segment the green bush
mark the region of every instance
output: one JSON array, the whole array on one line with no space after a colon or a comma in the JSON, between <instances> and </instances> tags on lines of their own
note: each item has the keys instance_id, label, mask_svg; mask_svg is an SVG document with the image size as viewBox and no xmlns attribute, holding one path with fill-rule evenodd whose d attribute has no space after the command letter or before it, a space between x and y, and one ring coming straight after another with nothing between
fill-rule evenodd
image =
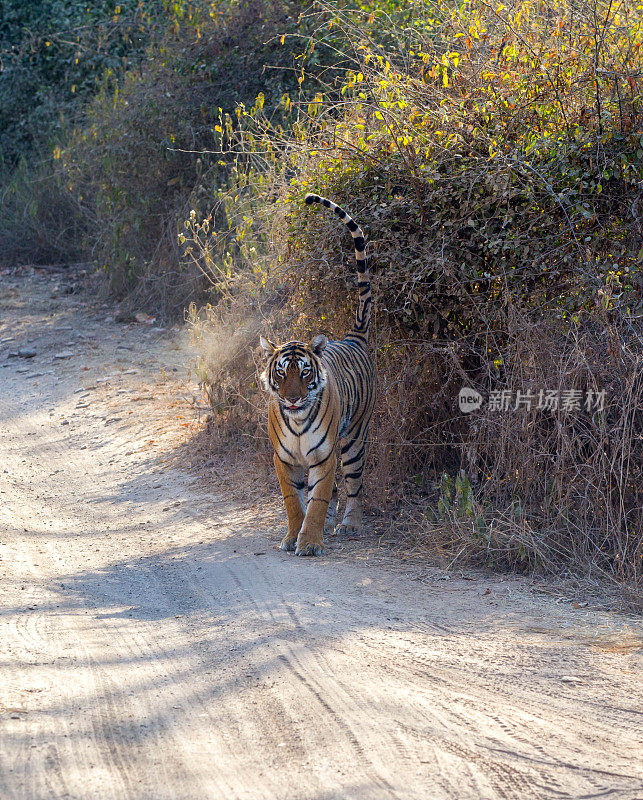
<instances>
[{"instance_id":1,"label":"green bush","mask_svg":"<svg viewBox=\"0 0 643 800\"><path fill-rule=\"evenodd\" d=\"M135 70L126 72L118 85L107 79L85 112L84 124L77 126L62 152L64 168L76 195L85 198L91 221L87 246L106 275L114 293L138 305L169 314L181 313L188 301L205 300L210 286L177 247L177 235L190 208L211 208L214 195L227 187L233 160L217 150L219 132L238 103L253 100L261 89L267 109L277 107L285 91L299 86L292 68L294 43L284 49L277 34L294 28L302 3L281 0L252 0L236 3L205 4L177 21L170 34L149 50L148 59ZM263 73L266 63L275 67Z\"/></svg>"},{"instance_id":2,"label":"green bush","mask_svg":"<svg viewBox=\"0 0 643 800\"><path fill-rule=\"evenodd\" d=\"M0 160L9 168L29 154L34 146L42 146L65 134L69 120L77 116L85 102L92 97L106 73L118 81L118 76L140 64L151 40L157 35L168 13L166 4L160 0L144 3L134 0L100 0L90 3L73 0L58 0L26 3L15 0L4 0L0 22L0 51L2 55L2 69L0 73Z\"/></svg>"},{"instance_id":3,"label":"green bush","mask_svg":"<svg viewBox=\"0 0 643 800\"><path fill-rule=\"evenodd\" d=\"M306 22L297 23L304 4L295 0L229 0L168 3L163 0L130 3L53 3L44 7L9 4L0 36L8 64L0 76L0 145L4 166L0 236L9 246L2 255L4 263L25 257L48 260L64 239L71 254L96 261L117 297L173 315L180 314L187 301L205 297L207 287L191 264L182 264L175 236L192 203L199 204L206 191L226 185L230 159L216 151L217 128L238 102L252 103L261 90L267 107L277 107L283 94L299 88L293 61L300 50L297 36L282 44L281 35L306 31ZM52 213L36 221L31 212L41 198L55 198L62 212L74 205L74 242L63 236ZM22 247L13 250L14 238Z\"/></svg>"},{"instance_id":4,"label":"green bush","mask_svg":"<svg viewBox=\"0 0 643 800\"><path fill-rule=\"evenodd\" d=\"M86 235L86 219L77 197L65 181L62 172L50 158L43 158L40 163L33 164L24 159L6 176L0 195L0 264L41 263L67 264L88 260L83 243Z\"/></svg>"}]
</instances>

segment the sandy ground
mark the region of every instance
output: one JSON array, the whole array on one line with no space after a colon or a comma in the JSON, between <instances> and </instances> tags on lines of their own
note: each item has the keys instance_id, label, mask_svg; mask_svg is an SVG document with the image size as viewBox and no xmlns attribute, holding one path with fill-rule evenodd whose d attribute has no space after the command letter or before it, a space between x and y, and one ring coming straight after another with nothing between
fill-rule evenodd
<instances>
[{"instance_id":1,"label":"sandy ground","mask_svg":"<svg viewBox=\"0 0 643 800\"><path fill-rule=\"evenodd\" d=\"M0 277L0 799L44 798L170 800L212 798L320 800L356 798L430 799L643 798L642 626L639 618L560 602L535 590L525 578L444 579L440 571L400 564L371 543L332 543L323 559L300 559L275 549L280 537L271 507L232 499L220 484L207 491L176 464L176 453L199 425L184 398L190 396L180 335L145 324L118 324L108 306L93 305L63 276L25 270Z\"/></svg>"}]
</instances>

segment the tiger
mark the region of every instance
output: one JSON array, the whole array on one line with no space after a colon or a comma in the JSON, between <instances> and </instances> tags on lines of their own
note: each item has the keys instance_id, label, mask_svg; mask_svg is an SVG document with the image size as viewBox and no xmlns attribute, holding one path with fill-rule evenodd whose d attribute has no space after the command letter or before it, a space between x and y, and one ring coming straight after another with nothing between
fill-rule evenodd
<instances>
[{"instance_id":1,"label":"tiger","mask_svg":"<svg viewBox=\"0 0 643 800\"><path fill-rule=\"evenodd\" d=\"M343 221L353 237L358 283L358 305L352 329L341 341L331 341L323 334L316 335L310 342L292 341L277 345L262 336L259 341L268 361L260 377L264 388L269 394L268 425L269 436L274 450L273 459L288 518L288 529L279 547L300 556L318 556L324 553L324 533L359 533L362 528L362 491L367 432L375 401L375 368L368 346L372 302L371 283L363 232L347 212L331 200L309 193L305 198L306 205L320 204L330 209ZM338 498L335 476L339 458L346 486L347 503L341 524L335 529Z\"/></svg>"}]
</instances>

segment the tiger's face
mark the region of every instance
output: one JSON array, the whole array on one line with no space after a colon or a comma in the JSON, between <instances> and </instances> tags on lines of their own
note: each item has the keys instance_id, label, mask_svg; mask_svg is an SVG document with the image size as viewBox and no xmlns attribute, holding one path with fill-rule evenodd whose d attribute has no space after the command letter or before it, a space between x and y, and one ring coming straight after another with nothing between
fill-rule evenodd
<instances>
[{"instance_id":1,"label":"tiger's face","mask_svg":"<svg viewBox=\"0 0 643 800\"><path fill-rule=\"evenodd\" d=\"M276 398L285 413L291 415L298 415L308 409L323 389L327 380L327 374L321 360L321 355L327 343L326 335L317 335L308 346L301 342L289 342L279 347L261 336L261 346L269 358L266 368L260 377L264 388Z\"/></svg>"}]
</instances>

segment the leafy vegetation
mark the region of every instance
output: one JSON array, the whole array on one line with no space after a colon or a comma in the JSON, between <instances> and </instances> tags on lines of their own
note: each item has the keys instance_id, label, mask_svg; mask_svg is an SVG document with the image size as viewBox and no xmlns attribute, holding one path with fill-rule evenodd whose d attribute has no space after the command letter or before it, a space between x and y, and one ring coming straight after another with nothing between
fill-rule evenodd
<instances>
[{"instance_id":1,"label":"leafy vegetation","mask_svg":"<svg viewBox=\"0 0 643 800\"><path fill-rule=\"evenodd\" d=\"M141 64L148 46L161 23L164 5L160 3L143 5L136 0L85 2L61 0L28 3L6 0L3 4L0 25L0 46L2 53L2 70L0 74L0 153L5 164L13 165L34 146L45 146L66 131L66 121L76 114L79 105L93 97L100 83L111 77L115 80L125 72Z\"/></svg>"},{"instance_id":2,"label":"leafy vegetation","mask_svg":"<svg viewBox=\"0 0 643 800\"><path fill-rule=\"evenodd\" d=\"M197 274L184 266L175 235L189 209L188 197L210 189L210 179L221 185L227 181L226 161L202 150L213 149L215 128L225 113L232 114L237 103L254 99L261 90L268 103L277 103L285 91L299 86L292 62L299 47L294 40L284 49L277 33L294 29L303 5L295 0L251 0L211 2L133 2L127 3L53 3L26 9L10 2L3 34L3 54L9 59L0 81L0 93L6 113L0 117L0 145L5 168L0 239L4 260L61 261L88 258L98 264L116 295L169 314L180 313L184 303L202 293ZM66 211L62 215L52 214L52 204ZM201 178L208 171L207 187Z\"/></svg>"}]
</instances>

